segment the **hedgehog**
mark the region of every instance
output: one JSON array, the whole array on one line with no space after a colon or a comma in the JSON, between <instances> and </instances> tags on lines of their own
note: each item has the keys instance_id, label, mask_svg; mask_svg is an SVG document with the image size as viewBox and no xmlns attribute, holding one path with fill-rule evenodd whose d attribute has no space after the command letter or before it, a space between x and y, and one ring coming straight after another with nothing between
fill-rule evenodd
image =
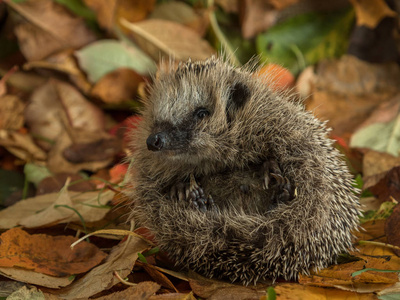
<instances>
[{"instance_id":1,"label":"hedgehog","mask_svg":"<svg viewBox=\"0 0 400 300\"><path fill-rule=\"evenodd\" d=\"M360 209L357 193L350 173L340 153L333 145L326 123L317 119L288 93L278 92L266 79L255 75L253 66L234 67L218 56L203 61L171 62L164 63L151 86L142 111L143 120L132 137L133 169L129 179L133 186L129 193L132 203L132 218L152 232L158 245L180 268L192 270L207 277L223 279L244 284L276 279L297 280L299 275L322 269L335 262L339 254L354 249L352 230L357 229Z\"/></svg>"}]
</instances>

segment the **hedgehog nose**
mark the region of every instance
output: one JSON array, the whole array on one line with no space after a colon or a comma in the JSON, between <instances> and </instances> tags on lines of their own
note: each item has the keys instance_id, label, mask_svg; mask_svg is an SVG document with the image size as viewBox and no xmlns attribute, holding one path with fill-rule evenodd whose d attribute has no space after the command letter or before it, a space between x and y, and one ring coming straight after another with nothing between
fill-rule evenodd
<instances>
[{"instance_id":1,"label":"hedgehog nose","mask_svg":"<svg viewBox=\"0 0 400 300\"><path fill-rule=\"evenodd\" d=\"M160 151L163 147L165 143L165 135L161 132L156 134L152 134L147 138L146 142L148 150L155 151Z\"/></svg>"}]
</instances>

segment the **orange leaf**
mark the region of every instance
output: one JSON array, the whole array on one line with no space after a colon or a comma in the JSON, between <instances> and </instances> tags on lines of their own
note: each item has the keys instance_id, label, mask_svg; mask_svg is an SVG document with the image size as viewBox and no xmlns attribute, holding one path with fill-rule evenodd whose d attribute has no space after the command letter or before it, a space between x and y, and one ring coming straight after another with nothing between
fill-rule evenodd
<instances>
[{"instance_id":1,"label":"orange leaf","mask_svg":"<svg viewBox=\"0 0 400 300\"><path fill-rule=\"evenodd\" d=\"M100 263L107 255L92 244L85 242L79 243L73 250L69 246L78 239L71 236L51 236L43 234L39 234L31 235L19 228L13 228L3 233L0 237L0 267L17 267L36 271L36 272L59 277L83 273L89 270Z\"/></svg>"},{"instance_id":2,"label":"orange leaf","mask_svg":"<svg viewBox=\"0 0 400 300\"><path fill-rule=\"evenodd\" d=\"M263 79L266 83L271 84L271 89L278 91L288 89L294 86L295 79L288 69L276 64L268 64L261 68L255 75Z\"/></svg>"}]
</instances>

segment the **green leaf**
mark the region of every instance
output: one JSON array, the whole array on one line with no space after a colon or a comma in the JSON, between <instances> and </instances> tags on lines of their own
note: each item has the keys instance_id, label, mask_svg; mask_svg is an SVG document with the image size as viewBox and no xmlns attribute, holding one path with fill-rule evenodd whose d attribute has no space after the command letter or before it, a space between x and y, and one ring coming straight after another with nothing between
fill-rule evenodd
<instances>
[{"instance_id":1,"label":"green leaf","mask_svg":"<svg viewBox=\"0 0 400 300\"><path fill-rule=\"evenodd\" d=\"M367 268L365 269L364 269L354 272L351 274L353 278L354 277L357 276L364 272L369 271L373 271L385 273L400 273L400 270L384 270L372 268Z\"/></svg>"},{"instance_id":2,"label":"green leaf","mask_svg":"<svg viewBox=\"0 0 400 300\"><path fill-rule=\"evenodd\" d=\"M11 194L17 191L22 191L24 187L24 183L25 183L23 174L19 172L0 169L0 205L4 204L4 200L8 198Z\"/></svg>"},{"instance_id":3,"label":"green leaf","mask_svg":"<svg viewBox=\"0 0 400 300\"><path fill-rule=\"evenodd\" d=\"M374 123L368 126L362 128L355 132L352 136L350 142L350 147L367 148L372 149L377 151L384 152L391 154L398 157L400 148L400 114L394 120L385 123L379 122Z\"/></svg>"},{"instance_id":4,"label":"green leaf","mask_svg":"<svg viewBox=\"0 0 400 300\"><path fill-rule=\"evenodd\" d=\"M393 294L387 294L379 296L378 295L378 299L385 300L396 300L400 299L400 293L395 293Z\"/></svg>"},{"instance_id":5,"label":"green leaf","mask_svg":"<svg viewBox=\"0 0 400 300\"><path fill-rule=\"evenodd\" d=\"M143 254L141 253L137 253L138 255L138 259L142 262L147 264L147 260Z\"/></svg>"},{"instance_id":6,"label":"green leaf","mask_svg":"<svg viewBox=\"0 0 400 300\"><path fill-rule=\"evenodd\" d=\"M267 299L270 300L276 300L276 293L273 287L271 285L269 288L268 286L267 293Z\"/></svg>"},{"instance_id":7,"label":"green leaf","mask_svg":"<svg viewBox=\"0 0 400 300\"><path fill-rule=\"evenodd\" d=\"M96 21L96 14L83 3L82 0L52 0L66 7L71 11L78 16L80 16L87 20L94 21Z\"/></svg>"},{"instance_id":8,"label":"green leaf","mask_svg":"<svg viewBox=\"0 0 400 300\"><path fill-rule=\"evenodd\" d=\"M267 32L260 34L257 38L256 43L257 51L266 63L276 63L282 65L287 68L294 74L298 74L302 69L323 59L338 57L346 52L348 43L348 38L354 19L354 14L353 10L347 10L343 11L326 13L309 13L296 16L281 23L271 28Z\"/></svg>"},{"instance_id":9,"label":"green leaf","mask_svg":"<svg viewBox=\"0 0 400 300\"><path fill-rule=\"evenodd\" d=\"M40 182L44 179L50 176L52 176L52 174L47 168L43 166L39 166L32 163L26 163L24 167L24 173L28 181L31 182L37 187Z\"/></svg>"},{"instance_id":10,"label":"green leaf","mask_svg":"<svg viewBox=\"0 0 400 300\"><path fill-rule=\"evenodd\" d=\"M143 75L148 75L155 72L156 68L154 61L138 48L132 45L129 45L124 42L113 40L102 40L93 43L75 52L81 67L88 75L89 79L93 82L97 82L104 75L121 67L130 68Z\"/></svg>"}]
</instances>

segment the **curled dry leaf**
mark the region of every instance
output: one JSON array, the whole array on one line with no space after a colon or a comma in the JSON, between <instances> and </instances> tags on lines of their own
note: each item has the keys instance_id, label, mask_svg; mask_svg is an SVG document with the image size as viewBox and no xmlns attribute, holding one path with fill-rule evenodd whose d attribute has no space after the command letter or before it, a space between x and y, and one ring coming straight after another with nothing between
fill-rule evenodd
<instances>
[{"instance_id":1,"label":"curled dry leaf","mask_svg":"<svg viewBox=\"0 0 400 300\"><path fill-rule=\"evenodd\" d=\"M58 288L67 286L73 282L69 276L61 277L57 277L35 272L36 271L27 270L20 268L0 267L0 275L14 280L18 282L23 282L31 284L43 286L45 287L58 289Z\"/></svg>"},{"instance_id":2,"label":"curled dry leaf","mask_svg":"<svg viewBox=\"0 0 400 300\"><path fill-rule=\"evenodd\" d=\"M33 162L42 162L47 159L47 154L42 149L37 146L30 135L14 131L9 131L0 129L0 145L6 148L10 152L17 157L24 161Z\"/></svg>"},{"instance_id":3,"label":"curled dry leaf","mask_svg":"<svg viewBox=\"0 0 400 300\"><path fill-rule=\"evenodd\" d=\"M11 206L0 211L0 229L8 229L18 225L22 225L28 228L51 226L58 223L81 222L80 216L72 210L65 207L56 207L56 205L65 205L76 210L86 222L94 222L100 220L106 215L109 209L104 206L113 199L114 192L108 191L99 194L99 192L88 192L84 193L78 192L69 192L65 189L60 193L54 193L46 194L22 200Z\"/></svg>"},{"instance_id":4,"label":"curled dry leaf","mask_svg":"<svg viewBox=\"0 0 400 300\"><path fill-rule=\"evenodd\" d=\"M69 132L63 132L54 145L50 150L48 154L47 166L51 172L55 173L60 172L74 173L83 170L89 170L94 172L109 165L113 160L116 154L118 154L121 148L120 141L103 131L96 131L76 130L70 129Z\"/></svg>"},{"instance_id":5,"label":"curled dry leaf","mask_svg":"<svg viewBox=\"0 0 400 300\"><path fill-rule=\"evenodd\" d=\"M332 134L338 136L342 137L346 134L352 133L361 123L365 121L374 110L382 103L388 100L399 92L400 82L400 67L396 64L371 64L360 60L352 56L344 55L339 60L323 61L316 66L316 78L312 95L307 104L307 108L315 113L317 117L323 120L329 120L329 124L333 129Z\"/></svg>"},{"instance_id":6,"label":"curled dry leaf","mask_svg":"<svg viewBox=\"0 0 400 300\"><path fill-rule=\"evenodd\" d=\"M23 125L24 121L24 116L23 114L25 106L23 102L16 96L12 95L7 95L0 97L0 129L12 130L16 130L20 129Z\"/></svg>"},{"instance_id":7,"label":"curled dry leaf","mask_svg":"<svg viewBox=\"0 0 400 300\"><path fill-rule=\"evenodd\" d=\"M172 22L164 20L151 19L135 23L134 24L122 19L120 23L130 30L133 38L141 48L145 50L153 59L157 61L160 59L160 55L167 57L174 57L177 61L182 60L186 60L190 58L194 60L204 60L215 53L215 51L206 40L202 39L196 32L182 25Z\"/></svg>"},{"instance_id":8,"label":"curled dry leaf","mask_svg":"<svg viewBox=\"0 0 400 300\"><path fill-rule=\"evenodd\" d=\"M112 300L116 299L133 300L147 300L159 290L161 286L158 284L154 282L149 281L145 281L139 283L133 287L128 288L122 291L118 292L105 296L97 298L95 299L100 300Z\"/></svg>"},{"instance_id":9,"label":"curled dry leaf","mask_svg":"<svg viewBox=\"0 0 400 300\"><path fill-rule=\"evenodd\" d=\"M96 83L91 92L93 96L101 99L105 103L115 104L130 100L134 98L137 93L140 82L144 82L144 78L140 75L131 69L125 68L120 68L116 70L109 73L104 76Z\"/></svg>"},{"instance_id":10,"label":"curled dry leaf","mask_svg":"<svg viewBox=\"0 0 400 300\"><path fill-rule=\"evenodd\" d=\"M70 246L77 238L70 236L52 236L41 234L30 235L26 232L19 228L14 228L7 231L0 236L1 247L0 250L0 266L5 267L17 267L31 270L48 275L61 277L76 274L84 273L100 263L107 255L92 244L85 242L80 243L72 250Z\"/></svg>"},{"instance_id":11,"label":"curled dry leaf","mask_svg":"<svg viewBox=\"0 0 400 300\"><path fill-rule=\"evenodd\" d=\"M146 18L149 13L154 9L155 0L138 0L134 1L128 0L84 0L85 4L92 9L97 13L97 19L101 27L109 31L113 31L116 21L120 19L120 18L124 18L131 22L135 22L140 21Z\"/></svg>"},{"instance_id":12,"label":"curled dry leaf","mask_svg":"<svg viewBox=\"0 0 400 300\"><path fill-rule=\"evenodd\" d=\"M350 0L354 7L356 13L357 19L357 26L365 26L373 29L386 17L396 17L397 13L389 8L387 4L384 0L376 0L372 1L366 0Z\"/></svg>"},{"instance_id":13,"label":"curled dry leaf","mask_svg":"<svg viewBox=\"0 0 400 300\"><path fill-rule=\"evenodd\" d=\"M143 267L144 269L153 279L155 281L162 286L175 291L175 292L179 292L178 291L174 285L169 279L169 278L154 267L153 265L145 263L138 262L137 265Z\"/></svg>"},{"instance_id":14,"label":"curled dry leaf","mask_svg":"<svg viewBox=\"0 0 400 300\"><path fill-rule=\"evenodd\" d=\"M143 240L136 237L131 236L125 241L112 248L111 252L103 264L95 268L71 285L65 288L60 290L60 296L64 299L69 299L86 298L105 290L108 290L119 282L118 278L114 275L114 272L118 272L119 276L123 278L130 274L136 261L138 258L138 254L149 249L149 245Z\"/></svg>"},{"instance_id":15,"label":"curled dry leaf","mask_svg":"<svg viewBox=\"0 0 400 300\"><path fill-rule=\"evenodd\" d=\"M26 71L35 68L41 68L55 70L67 74L73 83L74 82L78 86L80 90L84 92L85 94L89 94L90 90L92 87L91 83L87 80L86 76L83 71L79 68L76 60L74 56L74 52L70 49L62 51L48 57L44 60L38 61L33 61L25 63L23 67Z\"/></svg>"},{"instance_id":16,"label":"curled dry leaf","mask_svg":"<svg viewBox=\"0 0 400 300\"><path fill-rule=\"evenodd\" d=\"M30 0L20 3L16 3L11 0L5 0L6 3L24 17L26 21L15 27L15 32L19 41L19 46L21 51L28 60L40 60L55 52L69 48L79 48L95 40L95 36L86 26L83 19L78 18L69 13L67 9L55 2L50 0Z\"/></svg>"},{"instance_id":17,"label":"curled dry leaf","mask_svg":"<svg viewBox=\"0 0 400 300\"><path fill-rule=\"evenodd\" d=\"M186 26L192 29L197 32L200 36L204 36L208 27L209 23L209 18L206 10L197 11L191 6L183 2L175 1L167 1L169 2L159 3L150 15L150 19L160 19L167 20L181 24Z\"/></svg>"},{"instance_id":18,"label":"curled dry leaf","mask_svg":"<svg viewBox=\"0 0 400 300\"><path fill-rule=\"evenodd\" d=\"M26 122L30 128L30 132L35 135L54 141L65 131L65 128L70 127L90 131L102 131L104 127L104 115L102 111L86 99L71 85L51 78L48 82L34 91L28 104L25 110L25 118ZM46 144L41 143L42 146Z\"/></svg>"},{"instance_id":19,"label":"curled dry leaf","mask_svg":"<svg viewBox=\"0 0 400 300\"><path fill-rule=\"evenodd\" d=\"M400 205L398 204L394 207L392 215L386 220L385 229L385 233L387 237L388 243L396 246L400 247L400 230L399 232L400 224ZM393 252L398 256L400 256L400 250L396 249L393 249Z\"/></svg>"}]
</instances>

